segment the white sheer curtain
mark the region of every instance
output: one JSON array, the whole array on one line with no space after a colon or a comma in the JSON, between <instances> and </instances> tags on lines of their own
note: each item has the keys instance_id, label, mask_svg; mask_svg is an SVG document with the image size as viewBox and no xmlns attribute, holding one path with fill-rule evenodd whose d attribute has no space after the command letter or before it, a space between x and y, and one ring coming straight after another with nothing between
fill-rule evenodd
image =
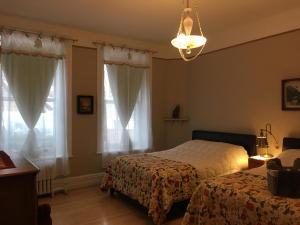
<instances>
[{"instance_id":1,"label":"white sheer curtain","mask_svg":"<svg viewBox=\"0 0 300 225\"><path fill-rule=\"evenodd\" d=\"M0 130L1 140L0 147L11 154L20 153L41 167L52 164L56 175L66 175L68 171L67 116L66 70L64 56L64 43L56 38L46 37L40 37L36 35L15 31L8 31L4 30L1 35L1 81L0 85L1 125Z\"/></svg>"},{"instance_id":2,"label":"white sheer curtain","mask_svg":"<svg viewBox=\"0 0 300 225\"><path fill-rule=\"evenodd\" d=\"M105 160L107 160L106 156L110 156L118 154L126 154L132 152L139 152L151 149L152 145L151 116L151 101L150 97L151 71L151 58L150 54L142 52L137 52L132 50L121 48L105 46L103 49L98 50L103 53L104 65L104 81L101 82L103 90L102 99L102 111L101 118L102 130L100 139L101 143L100 148Z\"/></svg>"}]
</instances>

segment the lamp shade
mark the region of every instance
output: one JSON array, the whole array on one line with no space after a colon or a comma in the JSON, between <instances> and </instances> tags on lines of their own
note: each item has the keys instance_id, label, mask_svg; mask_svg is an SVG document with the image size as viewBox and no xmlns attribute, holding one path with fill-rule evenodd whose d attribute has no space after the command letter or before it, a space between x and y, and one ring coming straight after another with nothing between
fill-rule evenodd
<instances>
[{"instance_id":1,"label":"lamp shade","mask_svg":"<svg viewBox=\"0 0 300 225\"><path fill-rule=\"evenodd\" d=\"M260 132L259 136L257 136L256 143L257 148L264 149L265 149L265 153L261 155L262 157L267 158L272 158L273 156L273 155L268 153L269 144L268 143L268 139L267 137L268 133L272 135L271 130L272 129L268 129L269 125L265 128L267 129L261 129Z\"/></svg>"},{"instance_id":2,"label":"lamp shade","mask_svg":"<svg viewBox=\"0 0 300 225\"><path fill-rule=\"evenodd\" d=\"M258 136L256 142L257 140L257 145L255 145L259 148L268 148L268 141L266 136Z\"/></svg>"},{"instance_id":3,"label":"lamp shade","mask_svg":"<svg viewBox=\"0 0 300 225\"><path fill-rule=\"evenodd\" d=\"M257 136L256 142L256 146L259 148L268 148L268 145L267 134L264 134L264 130L262 129L261 128L259 136Z\"/></svg>"},{"instance_id":4,"label":"lamp shade","mask_svg":"<svg viewBox=\"0 0 300 225\"><path fill-rule=\"evenodd\" d=\"M206 44L207 39L203 36L197 35L186 35L182 33L181 34L176 37L177 38L172 39L171 44L175 47L179 49L191 49L200 47Z\"/></svg>"}]
</instances>

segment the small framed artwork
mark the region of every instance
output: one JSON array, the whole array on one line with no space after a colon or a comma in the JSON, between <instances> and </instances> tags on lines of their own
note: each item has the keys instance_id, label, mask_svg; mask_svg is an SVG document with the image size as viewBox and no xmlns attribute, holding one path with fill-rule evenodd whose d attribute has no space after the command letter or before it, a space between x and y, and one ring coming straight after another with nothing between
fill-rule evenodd
<instances>
[{"instance_id":1,"label":"small framed artwork","mask_svg":"<svg viewBox=\"0 0 300 225\"><path fill-rule=\"evenodd\" d=\"M93 96L79 95L77 97L77 113L82 114L93 114Z\"/></svg>"},{"instance_id":2,"label":"small framed artwork","mask_svg":"<svg viewBox=\"0 0 300 225\"><path fill-rule=\"evenodd\" d=\"M300 78L296 78L298 79L292 79L282 80L282 110L300 110Z\"/></svg>"}]
</instances>

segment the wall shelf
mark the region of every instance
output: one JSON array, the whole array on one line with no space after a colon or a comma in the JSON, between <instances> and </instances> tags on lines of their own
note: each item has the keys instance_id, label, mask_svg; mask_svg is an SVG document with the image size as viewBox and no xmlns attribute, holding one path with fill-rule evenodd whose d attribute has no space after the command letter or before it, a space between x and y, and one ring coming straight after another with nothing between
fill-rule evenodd
<instances>
[{"instance_id":1,"label":"wall shelf","mask_svg":"<svg viewBox=\"0 0 300 225\"><path fill-rule=\"evenodd\" d=\"M186 122L190 119L187 117L183 117L181 118L165 118L164 121L167 122Z\"/></svg>"}]
</instances>

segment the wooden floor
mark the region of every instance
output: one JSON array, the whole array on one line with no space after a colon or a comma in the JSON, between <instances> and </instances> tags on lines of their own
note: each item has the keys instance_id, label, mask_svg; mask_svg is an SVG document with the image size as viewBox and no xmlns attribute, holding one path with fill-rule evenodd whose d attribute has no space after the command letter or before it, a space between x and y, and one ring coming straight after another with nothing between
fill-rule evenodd
<instances>
[{"instance_id":1,"label":"wooden floor","mask_svg":"<svg viewBox=\"0 0 300 225\"><path fill-rule=\"evenodd\" d=\"M147 211L135 202L119 194L111 196L107 193L102 192L98 187L89 187L91 188L80 189L71 191L67 194L57 194L52 198L45 198L39 199L39 203L50 203L52 210L52 215L53 225L124 225L128 224L133 225L153 225L151 218L147 216ZM180 205L173 208L169 216L165 225L180 225L184 211L184 206Z\"/></svg>"}]
</instances>

